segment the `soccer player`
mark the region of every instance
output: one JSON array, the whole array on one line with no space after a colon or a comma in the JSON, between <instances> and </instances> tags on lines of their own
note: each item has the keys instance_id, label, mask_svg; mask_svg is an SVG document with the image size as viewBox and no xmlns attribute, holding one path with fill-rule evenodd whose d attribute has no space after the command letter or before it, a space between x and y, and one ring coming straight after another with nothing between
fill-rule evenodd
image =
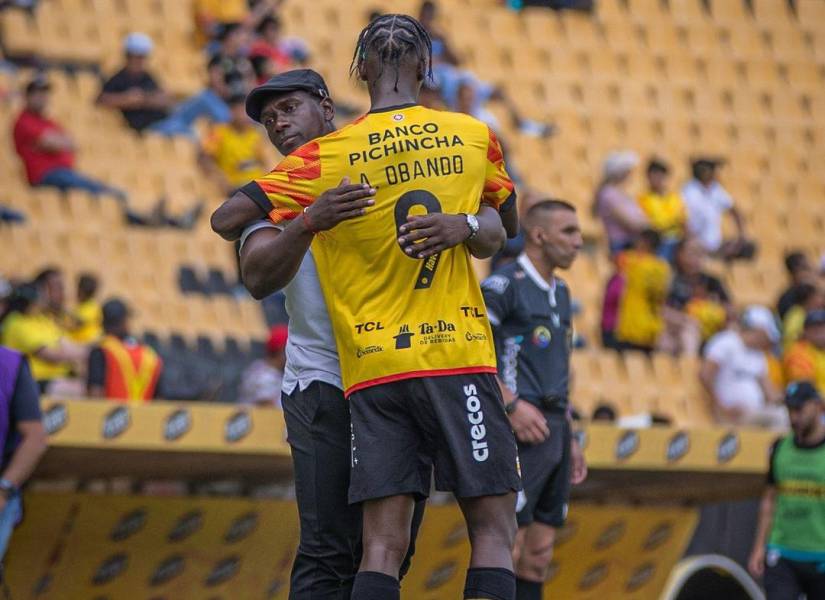
<instances>
[{"instance_id":1,"label":"soccer player","mask_svg":"<svg viewBox=\"0 0 825 600\"><path fill-rule=\"evenodd\" d=\"M514 553L516 568L518 600L540 600L552 555L556 529L564 524L571 482L580 483L586 476L586 465L579 443L571 433L569 400L570 358L573 336L570 292L565 282L556 276L556 270L570 268L582 245L582 237L575 208L562 200L543 200L531 206L524 217L525 249L516 261L495 272L482 285L488 316L493 326L500 380L505 406L517 438L524 490L519 496L517 519L519 527Z\"/></svg>"},{"instance_id":2,"label":"soccer player","mask_svg":"<svg viewBox=\"0 0 825 600\"><path fill-rule=\"evenodd\" d=\"M288 360L285 374L283 403L293 457L297 500L301 522L301 539L291 578L290 599L348 598L360 557L361 510L348 504L350 449L349 409L342 390L341 377L332 329L309 245L313 237L298 220L285 228L261 219L261 212L253 212L255 219L242 233L241 266L246 285L256 297L262 297L284 287L290 321ZM276 108L278 125L272 143L285 156L306 142L333 130L334 105L323 79L311 70L297 70L280 74L251 92L248 104L251 117L259 119L264 105ZM321 194L311 208L316 229L327 231L346 218L357 218L370 201L370 186L345 184ZM501 222L493 211L494 219L479 219L480 232L469 241L472 230L465 215L434 214L426 218L445 249L465 242L486 252L496 251ZM408 560L424 508L423 500L416 505Z\"/></svg>"},{"instance_id":3,"label":"soccer player","mask_svg":"<svg viewBox=\"0 0 825 600\"><path fill-rule=\"evenodd\" d=\"M756 579L763 576L767 600L797 600L803 593L808 599L825 598L825 419L825 404L821 395L810 381L800 381L789 384L785 397L792 433L778 440L771 449L767 487L763 495L755 540L748 564L751 573Z\"/></svg>"},{"instance_id":4,"label":"soccer player","mask_svg":"<svg viewBox=\"0 0 825 600\"><path fill-rule=\"evenodd\" d=\"M424 498L429 490L431 460L435 465L437 488L454 491L467 520L473 549L465 592L466 598L513 598L515 584L510 553L515 532L514 493L520 486L516 463L516 448L495 379L495 357L480 290L474 277L467 243L426 257L432 231L411 213L471 213L477 210L481 221L494 209L479 206L479 199L503 212L502 220L513 223L515 196L497 140L485 125L467 116L425 109L415 104L420 85L429 72L430 46L427 34L414 19L401 15L386 15L372 22L360 35L353 68L368 84L373 111L348 127L303 145L258 183L259 191L244 189L268 210L273 223L295 219L314 232L313 199L345 177L370 185L377 192L365 218L346 221L316 237L312 249L338 344L344 389L350 400L352 435L351 503L363 502L363 555L352 598L400 598L397 573L408 546L413 498ZM217 231L228 237L239 230L230 204L212 219ZM278 125L270 105L260 115L271 136ZM427 238L423 245L406 243L409 239Z\"/></svg>"}]
</instances>

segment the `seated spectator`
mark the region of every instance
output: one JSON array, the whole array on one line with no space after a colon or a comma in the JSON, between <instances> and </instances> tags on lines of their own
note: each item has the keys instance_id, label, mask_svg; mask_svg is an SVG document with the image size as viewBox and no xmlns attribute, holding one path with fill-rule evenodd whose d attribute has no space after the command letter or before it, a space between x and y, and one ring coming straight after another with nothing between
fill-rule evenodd
<instances>
[{"instance_id":1,"label":"seated spectator","mask_svg":"<svg viewBox=\"0 0 825 600\"><path fill-rule=\"evenodd\" d=\"M241 186L262 176L267 172L267 146L261 130L245 113L245 94L237 94L229 98L231 117L230 123L215 125L204 141L201 156L201 162L207 173L218 185L226 196L230 195Z\"/></svg>"},{"instance_id":2,"label":"seated spectator","mask_svg":"<svg viewBox=\"0 0 825 600\"><path fill-rule=\"evenodd\" d=\"M725 327L729 313L732 309L730 298L726 288L719 279L707 273L704 268L707 255L700 241L695 238L689 238L676 245L674 261L675 275L671 283L667 304L668 308L683 312L698 323L703 343Z\"/></svg>"},{"instance_id":3,"label":"seated spectator","mask_svg":"<svg viewBox=\"0 0 825 600\"><path fill-rule=\"evenodd\" d=\"M286 360L286 348L288 333L287 325L276 325L272 327L266 347L266 357L255 361L242 373L238 397L238 402L244 404L281 407L281 390Z\"/></svg>"},{"instance_id":4,"label":"seated spectator","mask_svg":"<svg viewBox=\"0 0 825 600\"><path fill-rule=\"evenodd\" d=\"M162 380L163 362L150 346L142 345L130 335L129 321L130 311L127 305L119 299L111 299L104 303L102 310L104 337L99 345L91 350L88 360L86 393L90 397L132 402L148 402L158 397L164 397Z\"/></svg>"},{"instance_id":5,"label":"seated spectator","mask_svg":"<svg viewBox=\"0 0 825 600\"><path fill-rule=\"evenodd\" d=\"M615 254L629 248L637 235L650 226L647 218L625 188L633 171L638 164L638 156L629 150L609 154L603 164L603 178L595 193L592 212L603 221L611 254Z\"/></svg>"},{"instance_id":6,"label":"seated spectator","mask_svg":"<svg viewBox=\"0 0 825 600\"><path fill-rule=\"evenodd\" d=\"M644 230L637 238L632 249L621 253L617 259L617 265L624 278L624 288L620 302L615 334L620 349L629 350L652 351L663 328L662 310L670 279L670 269L668 263L654 254L660 243L659 235L654 230Z\"/></svg>"},{"instance_id":7,"label":"seated spectator","mask_svg":"<svg viewBox=\"0 0 825 600\"><path fill-rule=\"evenodd\" d=\"M97 100L98 105L120 110L130 127L137 131L141 131L152 124L165 118L172 105L172 97L162 90L154 78L146 69L146 64L154 46L150 37L142 33L131 33L124 40L125 66L103 84L102 91Z\"/></svg>"},{"instance_id":8,"label":"seated spectator","mask_svg":"<svg viewBox=\"0 0 825 600\"><path fill-rule=\"evenodd\" d=\"M284 0L264 0L257 2L251 9L249 0L195 0L195 20L200 43L204 44L210 40L217 38L225 25L235 23L243 24L246 28L254 29L258 26L262 19L276 11Z\"/></svg>"},{"instance_id":9,"label":"seated spectator","mask_svg":"<svg viewBox=\"0 0 825 600\"><path fill-rule=\"evenodd\" d=\"M39 391L33 378L28 364L22 354L0 346L0 407L4 426L0 434L0 446L2 453L0 460L0 562L5 555L12 532L23 516L21 489L33 472L47 448L47 437L41 416L39 402Z\"/></svg>"},{"instance_id":10,"label":"seated spectator","mask_svg":"<svg viewBox=\"0 0 825 600\"><path fill-rule=\"evenodd\" d=\"M231 77L236 85L230 92L247 91L254 86L254 69L249 59L249 31L239 23L231 23L224 26L218 38L219 46L216 52L212 54L212 58L223 71L225 80Z\"/></svg>"},{"instance_id":11,"label":"seated spectator","mask_svg":"<svg viewBox=\"0 0 825 600\"><path fill-rule=\"evenodd\" d=\"M226 76L220 58L216 57L210 60L207 71L208 83L205 89L177 105L167 118L152 125L150 129L155 132L168 136L187 136L195 140L196 136L193 125L200 119L206 119L213 123L227 123L231 117L229 108L225 100L230 94L230 86L238 80L234 75Z\"/></svg>"},{"instance_id":12,"label":"seated spectator","mask_svg":"<svg viewBox=\"0 0 825 600\"><path fill-rule=\"evenodd\" d=\"M616 264L616 270L607 282L603 300L601 318L601 332L602 344L604 348L619 350L620 347L615 335L616 325L618 321L619 309L625 285L625 277Z\"/></svg>"},{"instance_id":13,"label":"seated spectator","mask_svg":"<svg viewBox=\"0 0 825 600\"><path fill-rule=\"evenodd\" d=\"M798 303L789 309L786 314L782 324L783 336L783 347L787 348L791 344L797 340L802 334L806 317L811 312L825 309L825 289L818 285L814 284L803 284L798 287L797 294Z\"/></svg>"},{"instance_id":14,"label":"seated spectator","mask_svg":"<svg viewBox=\"0 0 825 600\"><path fill-rule=\"evenodd\" d=\"M704 158L693 161L692 168L693 178L683 187L682 194L687 209L689 233L700 239L706 251L714 256L728 261L736 259L751 259L755 254L756 248L754 243L746 237L744 222L731 197L717 179L718 168L722 163L718 160ZM737 235L735 239L724 240L722 233L722 218L725 213L731 214L737 229Z\"/></svg>"},{"instance_id":15,"label":"seated spectator","mask_svg":"<svg viewBox=\"0 0 825 600\"><path fill-rule=\"evenodd\" d=\"M45 304L40 294L38 287L32 284L24 284L15 290L0 321L0 344L24 354L28 358L33 376L37 382L41 392L47 393L74 390L78 396L83 394L72 377L73 369L84 362L87 355L87 348L70 342L66 339L64 330L47 314Z\"/></svg>"},{"instance_id":16,"label":"seated spectator","mask_svg":"<svg viewBox=\"0 0 825 600\"><path fill-rule=\"evenodd\" d=\"M684 238L687 216L684 203L679 194L668 189L668 183L670 171L669 165L660 159L652 158L648 164L646 172L648 185L648 191L642 194L638 199L638 203L649 221L651 228L657 231L662 239L662 244L659 250L659 255L672 263L676 245Z\"/></svg>"},{"instance_id":17,"label":"seated spectator","mask_svg":"<svg viewBox=\"0 0 825 600\"><path fill-rule=\"evenodd\" d=\"M787 382L805 379L814 382L820 391L825 390L825 309L809 312L804 323L804 329L801 337L786 350L783 357L783 364Z\"/></svg>"},{"instance_id":18,"label":"seated spectator","mask_svg":"<svg viewBox=\"0 0 825 600\"><path fill-rule=\"evenodd\" d=\"M443 33L437 26L437 7L436 3L430 0L424 0L420 6L418 19L423 28L429 33L432 44L432 52L433 58L441 60L448 64L457 65L459 61L456 55L450 47L448 41Z\"/></svg>"},{"instance_id":19,"label":"seated spectator","mask_svg":"<svg viewBox=\"0 0 825 600\"><path fill-rule=\"evenodd\" d=\"M699 376L702 384L712 399L714 413L719 422L735 425L755 425L780 427L786 424L784 412L779 404L780 394L770 382L765 354L780 340L780 333L770 309L760 306L750 306L743 312L740 327L732 327L715 335L706 345Z\"/></svg>"},{"instance_id":20,"label":"seated spectator","mask_svg":"<svg viewBox=\"0 0 825 600\"><path fill-rule=\"evenodd\" d=\"M816 273L806 255L801 252L791 252L786 254L784 262L790 281L790 285L783 293L778 300L777 309L780 319L784 321L787 312L794 306L800 304L799 295L800 290L803 286L813 284L816 280Z\"/></svg>"},{"instance_id":21,"label":"seated spectator","mask_svg":"<svg viewBox=\"0 0 825 600\"><path fill-rule=\"evenodd\" d=\"M102 322L102 309L96 298L98 287L98 279L93 275L86 273L80 275L78 279L76 296L77 304L73 312L75 323L70 335L72 340L79 343L86 344L97 341L103 335Z\"/></svg>"},{"instance_id":22,"label":"seated spectator","mask_svg":"<svg viewBox=\"0 0 825 600\"><path fill-rule=\"evenodd\" d=\"M74 189L86 190L94 194L109 194L124 202L126 197L124 192L80 173L74 169L76 145L70 135L57 123L45 116L51 87L47 80L39 76L27 84L25 91L25 102L23 110L15 122L13 136L16 150L24 165L29 183L33 186L42 186L55 187L63 191Z\"/></svg>"},{"instance_id":23,"label":"seated spectator","mask_svg":"<svg viewBox=\"0 0 825 600\"><path fill-rule=\"evenodd\" d=\"M258 36L249 49L250 60L256 57L265 57L270 60L274 69L273 75L289 69L293 66L293 59L281 38L281 23L278 17L270 15L262 19L256 30Z\"/></svg>"}]
</instances>

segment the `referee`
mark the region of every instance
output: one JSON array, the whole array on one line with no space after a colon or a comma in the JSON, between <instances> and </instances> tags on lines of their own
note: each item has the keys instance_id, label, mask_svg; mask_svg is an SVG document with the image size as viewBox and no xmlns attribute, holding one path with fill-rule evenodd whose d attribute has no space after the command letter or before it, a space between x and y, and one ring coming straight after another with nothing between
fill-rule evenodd
<instances>
[{"instance_id":1,"label":"referee","mask_svg":"<svg viewBox=\"0 0 825 600\"><path fill-rule=\"evenodd\" d=\"M551 199L538 202L528 210L524 220L525 250L516 261L495 272L482 285L488 315L493 327L498 363L498 375L509 417L517 438L524 490L517 504L519 530L514 549L517 580L517 600L540 600L551 559L556 530L565 520L571 481L577 484L585 479L587 471L582 451L571 431L568 400L572 333L570 292L565 283L554 275L556 270L570 267L583 243L575 207L563 201Z\"/></svg>"}]
</instances>

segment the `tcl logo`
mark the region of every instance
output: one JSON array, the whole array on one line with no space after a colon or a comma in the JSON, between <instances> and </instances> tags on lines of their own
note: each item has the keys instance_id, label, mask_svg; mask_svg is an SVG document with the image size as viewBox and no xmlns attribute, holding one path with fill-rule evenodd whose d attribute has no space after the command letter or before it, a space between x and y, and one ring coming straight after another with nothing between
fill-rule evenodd
<instances>
[{"instance_id":1,"label":"tcl logo","mask_svg":"<svg viewBox=\"0 0 825 600\"><path fill-rule=\"evenodd\" d=\"M477 395L477 387L473 384L464 386L463 390L466 397L466 407L468 414L468 420L470 424L470 434L472 439L473 457L477 462L483 462L487 460L489 456L488 444L485 440L486 436L486 428L483 422L483 414L480 401Z\"/></svg>"},{"instance_id":2,"label":"tcl logo","mask_svg":"<svg viewBox=\"0 0 825 600\"><path fill-rule=\"evenodd\" d=\"M385 329L384 328L381 322L377 321L375 322L369 321L364 323L359 323L355 325L355 329L358 334L365 332L370 332L377 331Z\"/></svg>"}]
</instances>

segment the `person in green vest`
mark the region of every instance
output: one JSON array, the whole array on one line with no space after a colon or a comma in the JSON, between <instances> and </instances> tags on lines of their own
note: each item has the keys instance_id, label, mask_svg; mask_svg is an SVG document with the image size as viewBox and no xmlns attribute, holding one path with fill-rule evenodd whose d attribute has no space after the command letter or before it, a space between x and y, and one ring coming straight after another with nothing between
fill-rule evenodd
<instances>
[{"instance_id":1,"label":"person in green vest","mask_svg":"<svg viewBox=\"0 0 825 600\"><path fill-rule=\"evenodd\" d=\"M810 381L800 381L789 384L786 392L785 401L793 433L778 440L771 449L767 485L760 509L757 532L748 565L751 574L758 578L763 576L767 600L797 600L804 593L808 600L825 599L825 404L821 395Z\"/></svg>"}]
</instances>

